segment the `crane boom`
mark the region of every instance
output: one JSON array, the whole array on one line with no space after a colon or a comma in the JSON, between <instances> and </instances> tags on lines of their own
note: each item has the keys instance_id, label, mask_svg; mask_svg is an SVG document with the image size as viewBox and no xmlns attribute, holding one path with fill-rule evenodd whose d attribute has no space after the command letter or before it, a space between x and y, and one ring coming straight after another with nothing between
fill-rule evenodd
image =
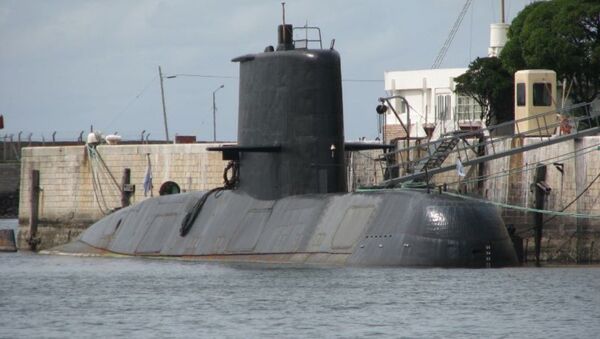
<instances>
[{"instance_id":1,"label":"crane boom","mask_svg":"<svg viewBox=\"0 0 600 339\"><path fill-rule=\"evenodd\" d=\"M431 67L431 69L435 69L439 68L455 36L472 1L473 0L466 0L466 1L453 26L446 40L438 53L438 54Z\"/></svg>"}]
</instances>

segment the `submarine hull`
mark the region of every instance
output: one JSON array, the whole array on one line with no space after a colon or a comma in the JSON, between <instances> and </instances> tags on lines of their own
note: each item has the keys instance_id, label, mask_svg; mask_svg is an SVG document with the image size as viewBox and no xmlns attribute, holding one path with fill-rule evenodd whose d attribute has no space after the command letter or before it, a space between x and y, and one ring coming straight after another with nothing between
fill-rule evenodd
<instances>
[{"instance_id":1,"label":"submarine hull","mask_svg":"<svg viewBox=\"0 0 600 339\"><path fill-rule=\"evenodd\" d=\"M494 207L460 198L417 190L387 191L301 195L272 200L259 200L239 191L226 190L210 194L198 216L187 234L181 237L180 226L185 216L206 192L189 193L152 198L114 213L95 223L74 242L56 249L52 252L87 254L119 254L137 256L181 257L205 260L373 266L485 267L498 267L519 265L512 243L502 221Z\"/></svg>"},{"instance_id":2,"label":"submarine hull","mask_svg":"<svg viewBox=\"0 0 600 339\"><path fill-rule=\"evenodd\" d=\"M139 256L157 256L239 261L384 266L495 267L518 265L517 258L504 224L495 208L487 204L473 202L464 198L418 190L381 190L347 193L340 55L333 49L295 49L291 25L281 25L277 50L270 46L262 53L245 55L231 60L240 64L238 144L213 149L223 152L223 160L230 160L231 179L225 178L225 189L163 196L148 199L107 216L93 225L76 241L55 250L59 252L90 254L112 253Z\"/></svg>"}]
</instances>

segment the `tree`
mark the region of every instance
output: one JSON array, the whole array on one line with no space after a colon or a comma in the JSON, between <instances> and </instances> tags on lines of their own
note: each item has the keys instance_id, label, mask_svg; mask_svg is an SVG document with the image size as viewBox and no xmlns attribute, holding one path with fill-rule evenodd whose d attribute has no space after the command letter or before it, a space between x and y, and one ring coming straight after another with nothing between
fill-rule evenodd
<instances>
[{"instance_id":1,"label":"tree","mask_svg":"<svg viewBox=\"0 0 600 339\"><path fill-rule=\"evenodd\" d=\"M600 3L596 0L555 0L543 2L537 2L525 7L513 21L508 32L508 42L501 53L500 58L505 68L512 74L519 69L551 69L556 71L558 79L564 79L573 84L570 96L574 103L593 101L600 93Z\"/></svg>"},{"instance_id":2,"label":"tree","mask_svg":"<svg viewBox=\"0 0 600 339\"><path fill-rule=\"evenodd\" d=\"M522 31L525 20L530 13L538 6L542 4L542 2L535 2L525 7L515 18L514 18L510 24L507 35L508 41L502 50L500 56L503 64L508 71L512 74L519 70L526 69L527 65L523 57L520 35Z\"/></svg>"},{"instance_id":3,"label":"tree","mask_svg":"<svg viewBox=\"0 0 600 339\"><path fill-rule=\"evenodd\" d=\"M485 121L486 126L489 126L512 120L514 119L513 110L513 76L504 68L500 59L493 57L486 57L482 58L476 58L469 66L468 71L455 79L456 84L455 91L460 94L472 97L482 108L481 119Z\"/></svg>"}]
</instances>

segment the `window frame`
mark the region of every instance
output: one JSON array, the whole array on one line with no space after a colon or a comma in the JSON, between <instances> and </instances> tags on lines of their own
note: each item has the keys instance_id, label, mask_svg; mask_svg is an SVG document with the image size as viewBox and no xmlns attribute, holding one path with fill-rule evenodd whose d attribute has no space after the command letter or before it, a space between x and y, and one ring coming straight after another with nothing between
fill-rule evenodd
<instances>
[{"instance_id":1,"label":"window frame","mask_svg":"<svg viewBox=\"0 0 600 339\"><path fill-rule=\"evenodd\" d=\"M526 106L527 100L527 96L526 83L522 82L520 82L516 84L516 96L515 100L518 107L522 107Z\"/></svg>"},{"instance_id":2,"label":"window frame","mask_svg":"<svg viewBox=\"0 0 600 339\"><path fill-rule=\"evenodd\" d=\"M534 82L532 86L532 95L533 99L532 101L534 107L547 107L552 106L552 84L545 82Z\"/></svg>"}]
</instances>

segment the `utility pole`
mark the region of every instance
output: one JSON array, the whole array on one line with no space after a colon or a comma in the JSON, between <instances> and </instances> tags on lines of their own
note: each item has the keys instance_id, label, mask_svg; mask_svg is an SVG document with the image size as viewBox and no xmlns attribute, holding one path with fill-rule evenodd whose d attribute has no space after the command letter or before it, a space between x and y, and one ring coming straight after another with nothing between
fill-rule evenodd
<instances>
[{"instance_id":1,"label":"utility pole","mask_svg":"<svg viewBox=\"0 0 600 339\"><path fill-rule=\"evenodd\" d=\"M214 90L212 94L213 104L213 141L216 142L216 104L215 95L217 91L224 87L224 85L223 84L218 87L218 88Z\"/></svg>"},{"instance_id":2,"label":"utility pole","mask_svg":"<svg viewBox=\"0 0 600 339\"><path fill-rule=\"evenodd\" d=\"M163 84L163 76L161 68L161 66L158 66L160 81L161 94L162 102L163 115L164 119L164 124L166 139L167 142L169 142L169 135L168 131L167 118L165 100Z\"/></svg>"}]
</instances>

